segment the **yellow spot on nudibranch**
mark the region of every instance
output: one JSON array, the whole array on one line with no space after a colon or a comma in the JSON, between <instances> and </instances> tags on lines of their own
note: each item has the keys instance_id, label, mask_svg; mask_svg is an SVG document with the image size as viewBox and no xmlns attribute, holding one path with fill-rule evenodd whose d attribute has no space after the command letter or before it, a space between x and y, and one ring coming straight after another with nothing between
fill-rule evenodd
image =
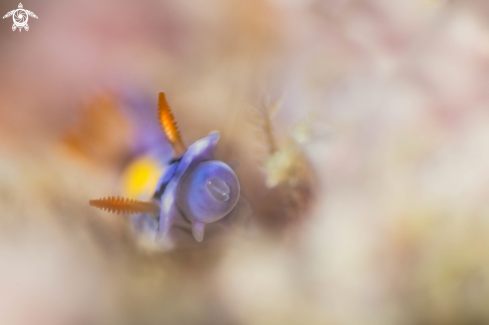
<instances>
[{"instance_id":1,"label":"yellow spot on nudibranch","mask_svg":"<svg viewBox=\"0 0 489 325\"><path fill-rule=\"evenodd\" d=\"M142 157L132 162L126 169L122 178L124 195L130 197L145 199L151 198L156 188L158 180L164 171L164 167L162 167L158 161L150 157Z\"/></svg>"}]
</instances>

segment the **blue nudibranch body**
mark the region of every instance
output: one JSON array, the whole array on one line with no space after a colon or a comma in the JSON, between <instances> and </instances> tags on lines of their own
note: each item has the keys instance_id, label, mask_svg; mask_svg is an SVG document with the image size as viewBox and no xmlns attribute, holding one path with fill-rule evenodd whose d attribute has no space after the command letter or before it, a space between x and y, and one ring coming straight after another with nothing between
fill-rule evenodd
<instances>
[{"instance_id":1,"label":"blue nudibranch body","mask_svg":"<svg viewBox=\"0 0 489 325\"><path fill-rule=\"evenodd\" d=\"M134 224L137 231L154 238L158 242L166 245L176 243L179 236L175 233L192 233L193 237L199 242L203 241L205 225L217 222L232 213L240 198L240 183L232 168L220 160L213 160L213 155L219 139L219 132L212 132L206 137L197 141L187 148L183 143L163 93L160 93L159 106L159 116L163 131L178 156L171 161L160 178L152 199L145 202L133 200L110 198L90 201L90 205L119 213L136 214L133 218Z\"/></svg>"}]
</instances>

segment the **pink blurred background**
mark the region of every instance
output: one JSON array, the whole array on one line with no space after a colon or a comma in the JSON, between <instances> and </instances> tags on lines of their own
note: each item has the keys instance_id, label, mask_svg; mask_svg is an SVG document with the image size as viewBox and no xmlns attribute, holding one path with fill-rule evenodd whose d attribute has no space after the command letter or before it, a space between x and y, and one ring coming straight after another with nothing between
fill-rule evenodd
<instances>
[{"instance_id":1,"label":"pink blurred background","mask_svg":"<svg viewBox=\"0 0 489 325\"><path fill-rule=\"evenodd\" d=\"M489 200L489 95L489 3L482 0L328 0L48 1L23 3L24 8L34 12L40 19L29 18L30 31L12 32L11 17L0 22L0 324L485 324L489 322ZM253 205L253 232L232 233L221 241L190 250L153 251L136 243L124 217L93 210L86 204L90 198L120 192L122 171L134 154L134 125L152 126L151 113L160 90L166 93L187 144L215 130L221 130L220 159L239 159L243 194ZM295 167L283 171L283 161L268 150L259 110L276 101L281 104L271 121L278 152ZM18 2L2 1L0 8L4 13L17 8ZM278 174L276 188L266 182Z\"/></svg>"}]
</instances>

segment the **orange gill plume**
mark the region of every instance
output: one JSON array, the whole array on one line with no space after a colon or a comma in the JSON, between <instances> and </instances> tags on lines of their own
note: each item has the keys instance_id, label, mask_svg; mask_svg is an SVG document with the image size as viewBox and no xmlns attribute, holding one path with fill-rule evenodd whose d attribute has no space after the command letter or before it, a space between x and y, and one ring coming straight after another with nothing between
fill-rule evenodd
<instances>
[{"instance_id":1,"label":"orange gill plume","mask_svg":"<svg viewBox=\"0 0 489 325\"><path fill-rule=\"evenodd\" d=\"M158 213L160 207L154 202L147 202L124 198L122 197L109 197L96 200L90 200L88 205L110 212L127 214L146 213Z\"/></svg>"},{"instance_id":2,"label":"orange gill plume","mask_svg":"<svg viewBox=\"0 0 489 325\"><path fill-rule=\"evenodd\" d=\"M164 93L160 91L159 95L158 110L158 116L163 130L167 138L171 144L175 152L176 156L180 157L185 153L187 149L181 138L178 128L173 115L168 104Z\"/></svg>"}]
</instances>

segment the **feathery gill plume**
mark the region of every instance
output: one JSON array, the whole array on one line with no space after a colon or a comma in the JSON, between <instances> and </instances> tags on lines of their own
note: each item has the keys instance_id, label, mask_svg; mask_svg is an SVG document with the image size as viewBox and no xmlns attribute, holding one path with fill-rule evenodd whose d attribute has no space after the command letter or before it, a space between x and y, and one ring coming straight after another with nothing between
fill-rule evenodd
<instances>
[{"instance_id":1,"label":"feathery gill plume","mask_svg":"<svg viewBox=\"0 0 489 325\"><path fill-rule=\"evenodd\" d=\"M159 207L156 203L148 201L148 202L124 198L117 197L113 197L109 197L96 200L90 200L88 205L93 206L106 211L116 213L130 214L143 213L158 213Z\"/></svg>"},{"instance_id":2,"label":"feathery gill plume","mask_svg":"<svg viewBox=\"0 0 489 325\"><path fill-rule=\"evenodd\" d=\"M158 110L158 115L160 123L162 129L171 145L172 145L176 155L181 156L185 153L187 149L181 138L176 122L168 104L164 93L160 91L159 95Z\"/></svg>"}]
</instances>

